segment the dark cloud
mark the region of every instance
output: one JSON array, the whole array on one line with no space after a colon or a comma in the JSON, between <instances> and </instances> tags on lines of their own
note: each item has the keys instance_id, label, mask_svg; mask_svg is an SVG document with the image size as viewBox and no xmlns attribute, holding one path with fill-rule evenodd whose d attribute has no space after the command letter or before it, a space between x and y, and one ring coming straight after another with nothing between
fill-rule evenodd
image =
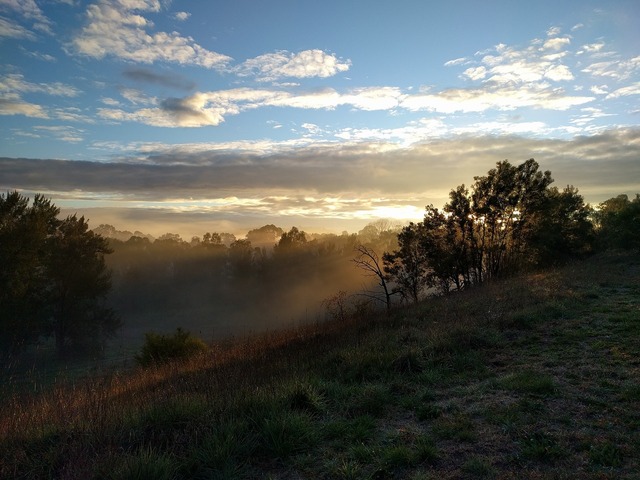
<instances>
[{"instance_id":1,"label":"dark cloud","mask_svg":"<svg viewBox=\"0 0 640 480\"><path fill-rule=\"evenodd\" d=\"M195 89L195 83L184 77L175 73L158 73L144 68L136 67L132 67L123 71L123 76L126 78L137 82L153 84L188 91Z\"/></svg>"},{"instance_id":2,"label":"dark cloud","mask_svg":"<svg viewBox=\"0 0 640 480\"><path fill-rule=\"evenodd\" d=\"M412 205L419 211L430 202L438 206L446 201L449 190L462 183L471 184L475 175L482 175L498 161L507 159L515 164L534 157L543 170L550 170L559 188L571 184L577 187L588 202L597 203L616 195L640 193L640 129L610 130L599 135L568 140L531 139L513 136L493 137L458 137L434 141L403 150L387 151L378 145L331 146L302 148L266 155L212 151L189 151L189 146L169 147L153 152L134 152L129 156L103 163L82 161L0 158L0 190L17 189L48 194L69 204L81 196L98 202L105 198L110 199L111 205L139 203L133 212L139 217L160 219L161 211L176 222L190 218L196 223L218 221L257 227L261 225L260 218L270 218L268 223L288 222L292 219L305 219L315 225L344 223L350 217L359 216L361 222L366 220L367 213ZM168 204L158 203L146 211L145 203L172 200Z\"/></svg>"}]
</instances>

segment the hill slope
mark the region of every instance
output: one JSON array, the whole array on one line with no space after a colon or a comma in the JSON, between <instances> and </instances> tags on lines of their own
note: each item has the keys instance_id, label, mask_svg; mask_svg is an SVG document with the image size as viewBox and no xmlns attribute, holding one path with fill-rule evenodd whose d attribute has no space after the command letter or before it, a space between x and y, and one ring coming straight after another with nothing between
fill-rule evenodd
<instances>
[{"instance_id":1,"label":"hill slope","mask_svg":"<svg viewBox=\"0 0 640 480\"><path fill-rule=\"evenodd\" d=\"M37 396L15 399L5 408L0 425L0 477L5 478L335 478L440 478L638 478L640 451L640 256L628 254L606 254L560 269L497 283L395 312L389 319L362 312L351 319L216 346L209 355L187 363L58 387Z\"/></svg>"}]
</instances>

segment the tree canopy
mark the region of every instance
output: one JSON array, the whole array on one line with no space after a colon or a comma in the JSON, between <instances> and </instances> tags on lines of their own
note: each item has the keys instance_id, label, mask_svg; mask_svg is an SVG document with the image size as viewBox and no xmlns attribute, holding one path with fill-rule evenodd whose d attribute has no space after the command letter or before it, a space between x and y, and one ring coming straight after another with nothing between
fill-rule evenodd
<instances>
[{"instance_id":1,"label":"tree canopy","mask_svg":"<svg viewBox=\"0 0 640 480\"><path fill-rule=\"evenodd\" d=\"M519 165L512 165L507 160L499 162L484 176L475 177L471 189L462 184L450 192L449 201L441 210L431 205L426 207L424 221L403 227L398 236L398 249L384 256L386 271L404 297L417 301L424 289L434 289L443 293L470 287L528 266L558 263L570 257L587 253L592 249L593 232L589 217L591 211L573 186L568 186L562 191L550 186L553 180L549 171L541 172L536 161L531 159Z\"/></svg>"},{"instance_id":2,"label":"tree canopy","mask_svg":"<svg viewBox=\"0 0 640 480\"><path fill-rule=\"evenodd\" d=\"M3 266L0 272L0 326L2 333L0 341L3 352L19 351L45 337L54 336L58 353L63 356L73 350L94 350L115 332L120 323L113 310L105 306L105 298L111 287L110 274L105 265L104 256L111 252L106 239L89 230L85 217L69 216L61 220L57 218L61 211L41 195L36 195L30 206L28 198L14 191L0 196L0 262Z\"/></svg>"}]
</instances>

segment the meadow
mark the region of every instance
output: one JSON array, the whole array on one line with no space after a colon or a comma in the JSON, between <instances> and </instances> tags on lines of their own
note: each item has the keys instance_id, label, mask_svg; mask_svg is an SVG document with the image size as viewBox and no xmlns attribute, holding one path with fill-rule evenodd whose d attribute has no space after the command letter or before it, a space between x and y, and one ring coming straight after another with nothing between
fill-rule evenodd
<instances>
[{"instance_id":1,"label":"meadow","mask_svg":"<svg viewBox=\"0 0 640 480\"><path fill-rule=\"evenodd\" d=\"M206 353L185 361L151 367L114 371L81 379L61 379L53 384L5 389L0 420L0 478L115 479L152 479L213 478L238 479L527 478L634 479L640 470L640 255L609 252L559 268L536 271L394 310L388 315L363 308L335 309L328 321L214 343Z\"/></svg>"}]
</instances>

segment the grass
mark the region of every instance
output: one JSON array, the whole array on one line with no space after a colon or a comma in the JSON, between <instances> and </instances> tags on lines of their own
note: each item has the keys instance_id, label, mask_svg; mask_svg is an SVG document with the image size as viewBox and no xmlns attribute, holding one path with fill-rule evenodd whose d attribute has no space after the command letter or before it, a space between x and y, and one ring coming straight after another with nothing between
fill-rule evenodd
<instances>
[{"instance_id":1,"label":"grass","mask_svg":"<svg viewBox=\"0 0 640 480\"><path fill-rule=\"evenodd\" d=\"M212 345L203 356L81 380L75 377L41 386L19 378L20 388L4 388L0 421L0 478L182 478L258 479L295 478L378 479L531 478L632 479L640 469L640 386L637 375L640 360L640 256L620 253L603 255L559 269L532 274L396 310L388 317L349 318Z\"/></svg>"}]
</instances>

